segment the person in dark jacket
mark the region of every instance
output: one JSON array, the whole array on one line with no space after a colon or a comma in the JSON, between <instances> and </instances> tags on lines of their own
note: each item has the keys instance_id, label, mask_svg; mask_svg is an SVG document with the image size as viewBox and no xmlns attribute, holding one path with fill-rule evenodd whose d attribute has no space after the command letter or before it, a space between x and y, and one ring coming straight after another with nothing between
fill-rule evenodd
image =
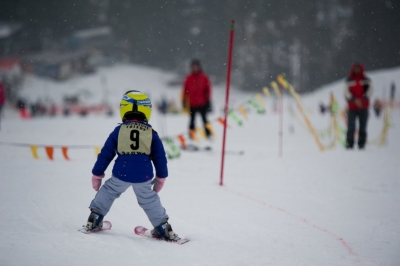
<instances>
[{"instance_id":1,"label":"person in dark jacket","mask_svg":"<svg viewBox=\"0 0 400 266\"><path fill-rule=\"evenodd\" d=\"M148 122L150 118L152 110L152 105L150 100L147 95L138 91L129 91L124 94L120 104L120 110L121 118L123 123L117 126L109 136L99 154L92 171L92 181L93 189L98 192L90 205L91 214L88 219L87 226L87 231L95 231L101 229L103 218L109 211L113 203L127 188L132 187L137 198L139 204L143 209L154 227L152 231L153 236L167 240L175 241L180 238L172 231L172 227L168 222L168 216L165 209L161 204L158 193L162 188L168 175L167 162L164 148L161 139ZM111 178L107 180L103 186L101 186L101 181L104 177L104 173L108 166L115 156L118 155L113 167ZM154 165L156 176L154 179L152 162Z\"/></svg>"},{"instance_id":2,"label":"person in dark jacket","mask_svg":"<svg viewBox=\"0 0 400 266\"><path fill-rule=\"evenodd\" d=\"M182 91L183 105L184 109L186 108L190 110L190 116L189 131L191 138L195 133L195 118L197 113L200 114L204 125L204 129L207 137L210 138L211 134L210 126L207 119L207 114L211 109L211 84L209 79L207 75L203 72L200 61L194 58L191 63L191 72L186 78L183 85L183 93Z\"/></svg>"},{"instance_id":3,"label":"person in dark jacket","mask_svg":"<svg viewBox=\"0 0 400 266\"><path fill-rule=\"evenodd\" d=\"M372 84L369 78L365 75L364 70L363 64L359 63L354 63L346 80L345 95L348 105L348 119L346 145L346 149L352 149L354 145L354 135L356 128L356 121L358 118L359 124L358 145L359 149L364 149L367 139L367 125L369 113L368 109L370 104L370 97L372 93L373 89Z\"/></svg>"}]
</instances>

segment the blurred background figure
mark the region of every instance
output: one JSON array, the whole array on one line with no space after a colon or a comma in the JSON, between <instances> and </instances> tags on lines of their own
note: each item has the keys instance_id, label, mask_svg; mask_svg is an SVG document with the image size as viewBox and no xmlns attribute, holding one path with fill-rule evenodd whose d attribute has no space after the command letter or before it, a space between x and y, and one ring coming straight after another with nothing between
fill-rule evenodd
<instances>
[{"instance_id":1,"label":"blurred background figure","mask_svg":"<svg viewBox=\"0 0 400 266\"><path fill-rule=\"evenodd\" d=\"M158 104L158 108L160 112L164 115L167 114L168 110L168 104L167 100L165 96L163 96L160 103Z\"/></svg>"},{"instance_id":2,"label":"blurred background figure","mask_svg":"<svg viewBox=\"0 0 400 266\"><path fill-rule=\"evenodd\" d=\"M370 103L370 97L373 90L372 85L370 79L366 76L364 72L364 68L363 64L359 63L354 63L347 78L346 82L345 95L348 105L348 114L347 112L348 120L347 130L346 149L352 149L354 145L354 138L356 119L358 119L359 123L358 145L359 149L364 149L366 143L367 137L367 132L368 110Z\"/></svg>"},{"instance_id":3,"label":"blurred background figure","mask_svg":"<svg viewBox=\"0 0 400 266\"><path fill-rule=\"evenodd\" d=\"M207 138L210 138L211 134L207 118L207 114L211 109L211 84L209 79L207 75L203 72L200 61L196 59L193 59L190 65L191 73L186 76L184 83L182 96L183 104L183 110L190 110L190 115L189 134L192 139L195 134L195 121L196 113L200 113L204 126L204 128Z\"/></svg>"},{"instance_id":4,"label":"blurred background figure","mask_svg":"<svg viewBox=\"0 0 400 266\"><path fill-rule=\"evenodd\" d=\"M396 87L394 82L392 82L390 92L390 105L393 109L395 99Z\"/></svg>"},{"instance_id":5,"label":"blurred background figure","mask_svg":"<svg viewBox=\"0 0 400 266\"><path fill-rule=\"evenodd\" d=\"M381 112L383 107L382 101L379 99L375 99L374 104L373 106L376 117L380 117Z\"/></svg>"},{"instance_id":6,"label":"blurred background figure","mask_svg":"<svg viewBox=\"0 0 400 266\"><path fill-rule=\"evenodd\" d=\"M0 77L0 129L1 127L1 123L2 111L4 107L6 98L4 84L3 86L1 75Z\"/></svg>"}]
</instances>

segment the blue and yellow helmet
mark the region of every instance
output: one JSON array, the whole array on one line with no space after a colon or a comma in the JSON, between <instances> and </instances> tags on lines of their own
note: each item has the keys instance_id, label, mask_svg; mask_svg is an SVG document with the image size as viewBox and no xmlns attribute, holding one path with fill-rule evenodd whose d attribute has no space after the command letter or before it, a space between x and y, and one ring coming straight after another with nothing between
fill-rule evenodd
<instances>
[{"instance_id":1,"label":"blue and yellow helmet","mask_svg":"<svg viewBox=\"0 0 400 266\"><path fill-rule=\"evenodd\" d=\"M125 93L120 103L120 115L123 122L127 120L133 119L137 119L139 120L148 122L150 119L152 111L152 104L148 96L144 93L134 90L132 90Z\"/></svg>"}]
</instances>

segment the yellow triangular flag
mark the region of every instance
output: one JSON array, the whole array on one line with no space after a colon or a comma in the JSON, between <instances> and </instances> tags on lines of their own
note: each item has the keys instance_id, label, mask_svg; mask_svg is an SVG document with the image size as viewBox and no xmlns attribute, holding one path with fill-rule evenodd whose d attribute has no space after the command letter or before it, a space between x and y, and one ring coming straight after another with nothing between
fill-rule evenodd
<instances>
[{"instance_id":1,"label":"yellow triangular flag","mask_svg":"<svg viewBox=\"0 0 400 266\"><path fill-rule=\"evenodd\" d=\"M280 74L280 75L277 76L277 79L280 84L286 89L288 89L289 88L289 84L288 83L284 77L284 76Z\"/></svg>"},{"instance_id":2,"label":"yellow triangular flag","mask_svg":"<svg viewBox=\"0 0 400 266\"><path fill-rule=\"evenodd\" d=\"M248 119L247 112L245 108L241 105L241 106L238 107L238 108L240 112L247 121Z\"/></svg>"},{"instance_id":3,"label":"yellow triangular flag","mask_svg":"<svg viewBox=\"0 0 400 266\"><path fill-rule=\"evenodd\" d=\"M98 146L93 147L95 148L95 154L97 157L100 152L101 148Z\"/></svg>"},{"instance_id":4,"label":"yellow triangular flag","mask_svg":"<svg viewBox=\"0 0 400 266\"><path fill-rule=\"evenodd\" d=\"M258 101L261 106L265 107L265 103L263 99L261 94L259 93L258 92L255 96L256 100Z\"/></svg>"},{"instance_id":5,"label":"yellow triangular flag","mask_svg":"<svg viewBox=\"0 0 400 266\"><path fill-rule=\"evenodd\" d=\"M270 83L272 84L271 85L275 93L278 98L282 97L281 92L279 90L278 84L274 81Z\"/></svg>"},{"instance_id":6,"label":"yellow triangular flag","mask_svg":"<svg viewBox=\"0 0 400 266\"><path fill-rule=\"evenodd\" d=\"M271 96L269 91L268 87L264 87L263 90L264 93L266 97L270 97Z\"/></svg>"},{"instance_id":7,"label":"yellow triangular flag","mask_svg":"<svg viewBox=\"0 0 400 266\"><path fill-rule=\"evenodd\" d=\"M38 146L30 146L30 147L32 154L35 159L39 159L39 157L37 153Z\"/></svg>"}]
</instances>

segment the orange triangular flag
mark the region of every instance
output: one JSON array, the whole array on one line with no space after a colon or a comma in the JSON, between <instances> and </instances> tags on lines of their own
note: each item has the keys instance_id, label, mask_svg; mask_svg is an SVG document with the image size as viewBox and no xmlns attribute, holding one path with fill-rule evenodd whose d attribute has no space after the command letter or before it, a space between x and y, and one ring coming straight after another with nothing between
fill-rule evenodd
<instances>
[{"instance_id":1,"label":"orange triangular flag","mask_svg":"<svg viewBox=\"0 0 400 266\"><path fill-rule=\"evenodd\" d=\"M218 118L218 122L222 125L224 126L226 122L223 118ZM229 128L230 127L227 123L227 128Z\"/></svg>"},{"instance_id":2,"label":"orange triangular flag","mask_svg":"<svg viewBox=\"0 0 400 266\"><path fill-rule=\"evenodd\" d=\"M53 159L54 148L51 146L46 146L45 149L47 155L50 160L54 160Z\"/></svg>"},{"instance_id":3,"label":"orange triangular flag","mask_svg":"<svg viewBox=\"0 0 400 266\"><path fill-rule=\"evenodd\" d=\"M30 146L30 147L32 154L35 159L39 159L39 157L37 153L38 146Z\"/></svg>"},{"instance_id":4,"label":"orange triangular flag","mask_svg":"<svg viewBox=\"0 0 400 266\"><path fill-rule=\"evenodd\" d=\"M184 135L180 135L178 136L178 140L179 140L181 144L183 149L186 149L186 141Z\"/></svg>"},{"instance_id":5,"label":"orange triangular flag","mask_svg":"<svg viewBox=\"0 0 400 266\"><path fill-rule=\"evenodd\" d=\"M62 151L62 153L64 157L66 160L70 160L68 156L68 147L64 146L65 147L61 147Z\"/></svg>"}]
</instances>

